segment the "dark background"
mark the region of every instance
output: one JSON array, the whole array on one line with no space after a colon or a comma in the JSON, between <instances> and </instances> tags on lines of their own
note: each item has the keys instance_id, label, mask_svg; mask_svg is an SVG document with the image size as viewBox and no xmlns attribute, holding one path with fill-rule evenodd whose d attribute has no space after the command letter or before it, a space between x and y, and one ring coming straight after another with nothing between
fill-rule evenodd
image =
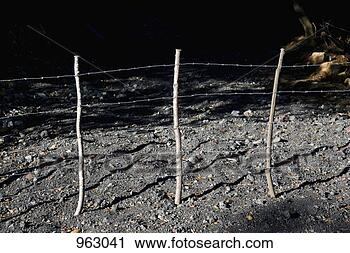
<instances>
[{"instance_id":1,"label":"dark background","mask_svg":"<svg viewBox=\"0 0 350 253\"><path fill-rule=\"evenodd\" d=\"M76 21L66 19L62 12L59 20L47 22L42 21L31 25L78 54L104 69L173 62L175 48L181 48L183 61L227 62L260 63L279 52L279 48L285 45L296 36L304 34L293 8L291 0L279 1L211 1L207 2L199 1L165 1L161 3L149 1L124 1L128 4L115 5L111 4L95 10L95 14L88 23L80 17L88 18L82 9ZM0 78L68 73L72 72L72 55L27 28L25 24L1 24L2 41L1 54L2 70L0 74ZM300 1L300 3L311 20L317 24L325 21L344 28L349 29L348 6L345 1ZM87 65L81 65L81 72L95 70Z\"/></svg>"}]
</instances>

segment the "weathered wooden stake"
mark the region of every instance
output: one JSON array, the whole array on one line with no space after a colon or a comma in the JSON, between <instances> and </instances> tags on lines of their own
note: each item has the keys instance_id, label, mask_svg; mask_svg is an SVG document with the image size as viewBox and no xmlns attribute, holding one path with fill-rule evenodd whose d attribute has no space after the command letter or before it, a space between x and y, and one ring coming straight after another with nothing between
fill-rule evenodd
<instances>
[{"instance_id":1,"label":"weathered wooden stake","mask_svg":"<svg viewBox=\"0 0 350 253\"><path fill-rule=\"evenodd\" d=\"M80 127L81 117L81 93L80 88L79 71L79 67L78 60L79 56L74 56L74 69L76 86L77 96L77 117L76 122L77 142L78 146L79 166L78 170L79 180L79 197L77 207L75 212L74 215L75 216L79 215L81 213L84 200L84 160L83 147L81 133Z\"/></svg>"},{"instance_id":2,"label":"weathered wooden stake","mask_svg":"<svg viewBox=\"0 0 350 253\"><path fill-rule=\"evenodd\" d=\"M180 49L176 49L175 62L174 72L173 95L173 110L174 126L174 130L176 145L176 187L175 200L175 204L178 205L181 203L182 187L182 164L181 141L181 135L179 127L178 101L178 80L179 72L180 58L180 54L181 50Z\"/></svg>"},{"instance_id":3,"label":"weathered wooden stake","mask_svg":"<svg viewBox=\"0 0 350 253\"><path fill-rule=\"evenodd\" d=\"M278 85L280 72L281 72L283 57L286 51L282 48L280 52L279 60L277 68L275 72L274 84L273 89L271 104L270 114L269 119L267 137L266 162L266 167L265 174L267 179L268 189L268 195L273 198L275 198L275 194L271 175L271 163L272 157L271 159L272 151L272 145L273 125L274 117L276 104L276 100Z\"/></svg>"}]
</instances>

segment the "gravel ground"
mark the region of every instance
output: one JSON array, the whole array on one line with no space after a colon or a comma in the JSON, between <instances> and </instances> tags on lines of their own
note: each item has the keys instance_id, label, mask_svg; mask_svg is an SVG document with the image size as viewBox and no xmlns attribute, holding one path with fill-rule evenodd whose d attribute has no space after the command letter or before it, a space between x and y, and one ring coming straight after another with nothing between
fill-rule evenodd
<instances>
[{"instance_id":1,"label":"gravel ground","mask_svg":"<svg viewBox=\"0 0 350 253\"><path fill-rule=\"evenodd\" d=\"M183 139L184 188L182 205L174 206L175 178L175 145L172 127L172 108L170 99L111 105L115 101L130 101L139 99L171 96L173 71L169 70L136 72L131 75L119 75L121 81L82 80L83 103L90 106L84 108L82 122L85 153L86 183L86 197L83 214L77 217L73 216L77 200L77 151L75 135L75 112L69 109L75 105L75 87L71 79L47 83L24 83L8 84L5 96L5 116L0 119L0 232L350 232L350 176L349 172L350 134L350 104L347 94L303 94L279 95L274 135L273 168L272 172L277 198L272 200L266 196L266 182L264 174L265 142L270 95L217 95L183 98L180 102L181 118L180 122ZM240 73L233 74L231 70L182 68L180 83L182 95L235 91L246 92L271 90L272 72L259 73L258 77L247 76L244 80L233 81ZM331 83L322 84L323 89L340 87ZM295 89L317 89L320 87L308 86ZM289 89L288 85L282 85L280 89ZM24 116L17 116L24 113L31 113ZM39 111L50 112L43 115Z\"/></svg>"}]
</instances>

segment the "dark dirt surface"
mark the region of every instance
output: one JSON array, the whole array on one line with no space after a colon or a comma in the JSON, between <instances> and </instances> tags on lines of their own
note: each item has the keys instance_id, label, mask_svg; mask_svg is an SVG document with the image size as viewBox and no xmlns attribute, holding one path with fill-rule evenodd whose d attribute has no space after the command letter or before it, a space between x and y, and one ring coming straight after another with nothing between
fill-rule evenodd
<instances>
[{"instance_id":1,"label":"dark dirt surface","mask_svg":"<svg viewBox=\"0 0 350 253\"><path fill-rule=\"evenodd\" d=\"M160 97L171 97L172 87L172 68L119 74L121 82L82 78L83 105L91 105L83 109L82 125L85 151L86 185L86 197L83 214L78 217L73 216L76 205L78 184L77 171L77 155L74 108L76 101L74 80L70 79L44 83L7 83L3 99L5 115L0 119L0 232L350 232L350 179L349 168L350 156L350 101L347 93L327 94L279 94L274 135L273 169L272 174L277 193L277 199L267 198L264 172L265 139L271 95L214 95L213 93L270 91L274 70L256 73L238 81L233 81L246 70L229 68L206 67L202 68L181 68L180 73L180 95L208 93L212 96L197 96L181 99L180 104L183 145L184 183L183 204L174 206L175 178L174 136L172 129L172 101L169 99L117 104L100 104ZM346 89L340 85L325 83L318 87L313 85L292 88L302 90L320 89ZM282 78L298 75L291 71L282 73ZM282 85L280 89L290 89L289 85Z\"/></svg>"}]
</instances>

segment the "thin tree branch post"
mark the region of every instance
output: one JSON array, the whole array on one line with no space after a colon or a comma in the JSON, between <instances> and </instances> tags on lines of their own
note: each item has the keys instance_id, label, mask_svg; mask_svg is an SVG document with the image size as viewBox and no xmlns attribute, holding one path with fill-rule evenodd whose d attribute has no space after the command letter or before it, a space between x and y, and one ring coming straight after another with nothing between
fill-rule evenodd
<instances>
[{"instance_id":1,"label":"thin tree branch post","mask_svg":"<svg viewBox=\"0 0 350 253\"><path fill-rule=\"evenodd\" d=\"M180 58L180 54L181 50L180 49L176 49L175 62L174 72L173 95L173 114L174 126L174 130L176 145L176 187L175 200L175 204L178 205L181 203L182 189L182 164L181 141L181 135L179 125L178 101L178 82L179 72Z\"/></svg>"},{"instance_id":2,"label":"thin tree branch post","mask_svg":"<svg viewBox=\"0 0 350 253\"><path fill-rule=\"evenodd\" d=\"M279 76L281 71L283 59L285 52L286 51L282 48L280 52L279 60L277 68L275 72L274 82L273 89L271 104L270 114L269 119L267 137L266 162L266 168L265 172L267 180L268 188L268 195L273 198L275 198L275 194L271 175L272 145L273 125L275 110L276 105L277 89L278 91Z\"/></svg>"},{"instance_id":3,"label":"thin tree branch post","mask_svg":"<svg viewBox=\"0 0 350 253\"><path fill-rule=\"evenodd\" d=\"M78 151L79 163L78 161L79 189L79 195L77 207L74 216L76 216L80 214L82 210L84 199L84 161L83 146L82 141L80 124L81 120L81 93L80 89L79 70L79 64L78 62L79 56L74 56L74 70L76 86L77 96L77 110L76 129L77 137Z\"/></svg>"}]
</instances>

